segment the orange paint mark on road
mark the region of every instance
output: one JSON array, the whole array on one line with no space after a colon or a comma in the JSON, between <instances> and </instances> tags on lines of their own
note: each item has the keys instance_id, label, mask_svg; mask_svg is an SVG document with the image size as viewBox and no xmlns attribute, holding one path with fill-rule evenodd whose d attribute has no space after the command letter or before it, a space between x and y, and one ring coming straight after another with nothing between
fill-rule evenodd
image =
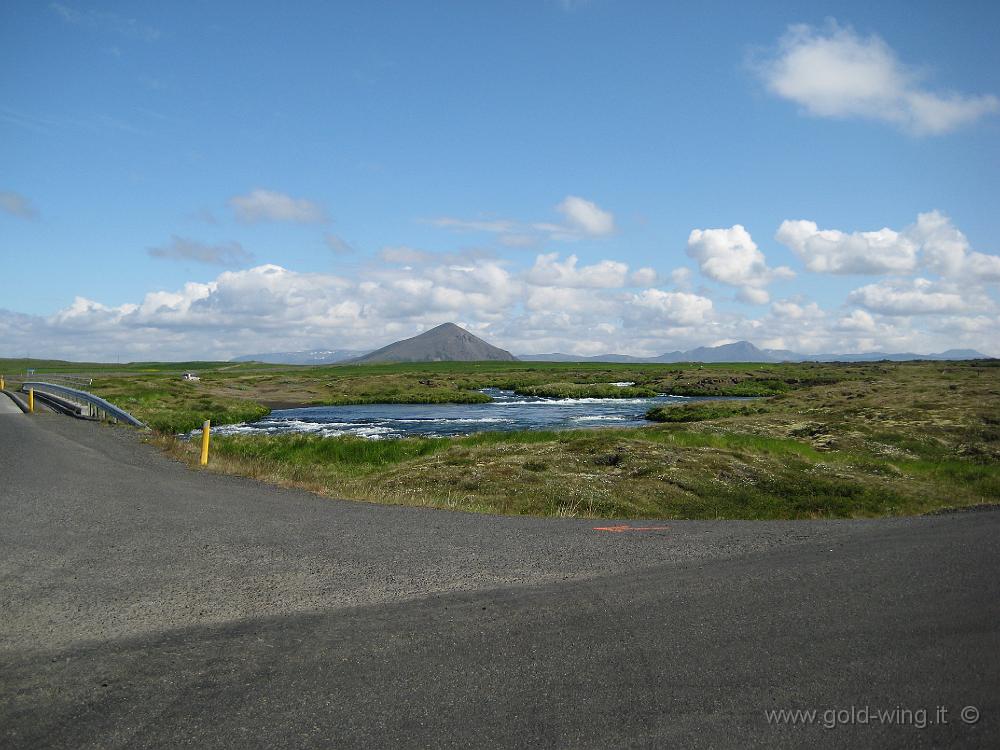
<instances>
[{"instance_id":1,"label":"orange paint mark on road","mask_svg":"<svg viewBox=\"0 0 1000 750\"><path fill-rule=\"evenodd\" d=\"M593 527L593 530L598 531L602 531L614 533L619 533L639 531L656 531L667 530L669 526L659 526L637 527L624 524L619 525L602 527Z\"/></svg>"}]
</instances>

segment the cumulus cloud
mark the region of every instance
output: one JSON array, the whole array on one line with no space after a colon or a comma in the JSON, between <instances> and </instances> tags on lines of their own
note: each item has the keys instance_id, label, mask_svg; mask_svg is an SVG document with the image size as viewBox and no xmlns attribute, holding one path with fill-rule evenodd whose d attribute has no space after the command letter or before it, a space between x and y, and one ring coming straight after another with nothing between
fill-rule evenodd
<instances>
[{"instance_id":1,"label":"cumulus cloud","mask_svg":"<svg viewBox=\"0 0 1000 750\"><path fill-rule=\"evenodd\" d=\"M709 321L713 312L713 304L710 299L694 294L683 292L669 292L658 289L649 289L632 296L630 300L629 322L643 325L654 324L678 327L686 327L702 325Z\"/></svg>"},{"instance_id":2,"label":"cumulus cloud","mask_svg":"<svg viewBox=\"0 0 1000 750\"><path fill-rule=\"evenodd\" d=\"M659 279L659 276L656 270L650 267L642 267L629 274L628 281L628 285L636 287L650 287L656 285Z\"/></svg>"},{"instance_id":3,"label":"cumulus cloud","mask_svg":"<svg viewBox=\"0 0 1000 750\"><path fill-rule=\"evenodd\" d=\"M227 357L254 351L324 348L371 348L414 334L445 321L459 321L499 345L525 352L557 350L591 354L624 349L642 356L703 342L707 325L713 340L720 337L712 301L699 295L648 288L629 293L628 264L610 260L582 266L576 258L547 254L523 269L510 269L505 261L474 254L432 253L411 248L386 248L379 263L364 266L351 278L327 274L299 273L273 264L223 272L209 282L191 282L178 289L154 290L135 302L112 307L82 296L48 317L0 313L0 353L23 354L24 348L74 358L100 359L118 354L135 359ZM641 269L640 278L649 281L648 269Z\"/></svg>"},{"instance_id":4,"label":"cumulus cloud","mask_svg":"<svg viewBox=\"0 0 1000 750\"><path fill-rule=\"evenodd\" d=\"M820 230L815 222L804 220L784 220L780 226L775 239L794 251L804 262L807 269L814 272L844 274L860 274L901 273L916 269L918 246L910 237L887 228L873 231L847 233L837 230Z\"/></svg>"},{"instance_id":5,"label":"cumulus cloud","mask_svg":"<svg viewBox=\"0 0 1000 750\"><path fill-rule=\"evenodd\" d=\"M760 305L767 304L771 298L769 292L765 289L747 286L740 288L737 293L737 299L748 304Z\"/></svg>"},{"instance_id":6,"label":"cumulus cloud","mask_svg":"<svg viewBox=\"0 0 1000 750\"><path fill-rule=\"evenodd\" d=\"M1000 256L977 252L972 249L966 236L953 225L949 217L936 210L919 214L916 223L907 230L910 237L921 246L923 266L945 277L956 278L964 277L969 280L980 282L1000 282Z\"/></svg>"},{"instance_id":7,"label":"cumulus cloud","mask_svg":"<svg viewBox=\"0 0 1000 750\"><path fill-rule=\"evenodd\" d=\"M615 228L613 215L609 212L602 209L593 202L573 195L567 197L556 207L571 228L583 235L599 237L608 235L614 232Z\"/></svg>"},{"instance_id":8,"label":"cumulus cloud","mask_svg":"<svg viewBox=\"0 0 1000 750\"><path fill-rule=\"evenodd\" d=\"M620 301L615 297L595 294L593 289L552 286L526 285L523 304L526 309L533 312L548 313L556 311L560 314L572 314L575 320L591 319L595 316L615 316L620 306Z\"/></svg>"},{"instance_id":9,"label":"cumulus cloud","mask_svg":"<svg viewBox=\"0 0 1000 750\"><path fill-rule=\"evenodd\" d=\"M675 286L682 290L686 290L690 287L692 278L692 271L686 267L679 267L670 272L670 278Z\"/></svg>"},{"instance_id":10,"label":"cumulus cloud","mask_svg":"<svg viewBox=\"0 0 1000 750\"><path fill-rule=\"evenodd\" d=\"M967 312L975 309L982 304L982 300L975 300L955 289L936 284L928 279L919 278L911 280L898 280L866 285L850 293L848 300L871 310L890 315L918 315Z\"/></svg>"},{"instance_id":11,"label":"cumulus cloud","mask_svg":"<svg viewBox=\"0 0 1000 750\"><path fill-rule=\"evenodd\" d=\"M13 216L26 219L32 219L38 217L38 212L32 204L30 200L21 194L11 191L0 191L0 212L6 213Z\"/></svg>"},{"instance_id":12,"label":"cumulus cloud","mask_svg":"<svg viewBox=\"0 0 1000 750\"><path fill-rule=\"evenodd\" d=\"M328 218L323 208L315 202L302 198L294 198L279 192L262 189L255 189L248 194L231 198L229 204L239 220L248 223L267 221L303 223L325 223Z\"/></svg>"},{"instance_id":13,"label":"cumulus cloud","mask_svg":"<svg viewBox=\"0 0 1000 750\"><path fill-rule=\"evenodd\" d=\"M858 117L885 121L917 134L943 134L973 122L1000 109L1000 100L992 94L978 95L933 91L925 85L919 70L900 61L893 49L877 35L861 36L851 28L832 23L823 29L801 24L791 26L779 42L777 53L755 65L768 89L776 95L801 105L812 116L841 118Z\"/></svg>"},{"instance_id":14,"label":"cumulus cloud","mask_svg":"<svg viewBox=\"0 0 1000 750\"><path fill-rule=\"evenodd\" d=\"M835 326L837 330L852 332L859 332L870 333L875 331L876 327L875 319L871 314L864 310L854 310L849 314L839 318Z\"/></svg>"},{"instance_id":15,"label":"cumulus cloud","mask_svg":"<svg viewBox=\"0 0 1000 750\"><path fill-rule=\"evenodd\" d=\"M875 231L845 232L834 229L819 229L815 222L804 220L784 220L776 235L777 241L792 249L804 262L808 270L820 273L849 274L907 274L922 268L946 278L980 284L1000 281L1000 256L973 251L965 235L953 225L949 217L936 210L919 214L915 223L899 231L883 228Z\"/></svg>"},{"instance_id":16,"label":"cumulus cloud","mask_svg":"<svg viewBox=\"0 0 1000 750\"><path fill-rule=\"evenodd\" d=\"M780 299L753 317L718 307L704 293L637 286L635 277L649 282L651 275L613 259L582 265L577 258L544 254L520 265L481 253L439 253L407 247L386 248L375 263L360 265L350 276L299 272L272 264L222 272L209 281L193 281L176 288L158 289L116 306L82 296L50 316L30 316L0 310L0 356L52 356L94 361L119 355L131 359L225 358L250 352L322 348L373 348L420 332L445 321L459 322L492 342L516 353L567 352L587 355L616 352L648 356L710 343L747 339L760 345L803 351L939 351L953 347L969 347L1000 354L989 342L1000 341L1000 316L988 295L948 281L910 283L896 280L859 289L849 298L851 312L834 315L807 298Z\"/></svg>"},{"instance_id":17,"label":"cumulus cloud","mask_svg":"<svg viewBox=\"0 0 1000 750\"><path fill-rule=\"evenodd\" d=\"M825 316L824 311L814 302L805 304L791 300L777 300L771 306L771 310L774 315L789 320L796 320L817 319Z\"/></svg>"},{"instance_id":18,"label":"cumulus cloud","mask_svg":"<svg viewBox=\"0 0 1000 750\"><path fill-rule=\"evenodd\" d=\"M569 255L565 261L560 262L558 253L537 255L535 264L528 272L526 277L530 282L540 285L551 285L567 287L602 288L619 288L627 283L628 265L617 261L604 260L592 265L579 267L577 255Z\"/></svg>"},{"instance_id":19,"label":"cumulus cloud","mask_svg":"<svg viewBox=\"0 0 1000 750\"><path fill-rule=\"evenodd\" d=\"M237 265L247 263L253 259L253 255L244 249L240 243L234 241L216 244L207 244L174 235L167 245L148 248L147 253L152 257L161 259L182 260L192 261L200 263L222 265Z\"/></svg>"},{"instance_id":20,"label":"cumulus cloud","mask_svg":"<svg viewBox=\"0 0 1000 750\"><path fill-rule=\"evenodd\" d=\"M698 262L700 270L705 276L721 283L739 288L739 299L754 304L764 304L770 299L765 287L774 280L793 277L795 273L786 267L771 268L767 266L765 257L744 227L738 224L726 229L694 229L688 237L687 254Z\"/></svg>"}]
</instances>

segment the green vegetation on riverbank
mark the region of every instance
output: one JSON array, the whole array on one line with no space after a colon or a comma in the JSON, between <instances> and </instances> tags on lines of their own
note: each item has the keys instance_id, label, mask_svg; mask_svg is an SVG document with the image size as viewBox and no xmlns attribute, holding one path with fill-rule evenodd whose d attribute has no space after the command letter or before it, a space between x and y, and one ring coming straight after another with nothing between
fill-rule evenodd
<instances>
[{"instance_id":1,"label":"green vegetation on riverbank","mask_svg":"<svg viewBox=\"0 0 1000 750\"><path fill-rule=\"evenodd\" d=\"M303 488L328 496L483 512L567 516L648 518L831 518L897 515L1000 502L1000 367L992 362L837 365L814 367L811 380L791 367L767 366L767 377L789 386L781 395L749 402L702 402L657 408L652 416L666 420L643 428L477 434L461 438L378 441L298 435L224 437L213 441L212 469ZM754 376L743 366L708 369L692 366L679 377L736 386ZM167 440L168 449L180 459L194 463L197 445Z\"/></svg>"},{"instance_id":2,"label":"green vegetation on riverbank","mask_svg":"<svg viewBox=\"0 0 1000 750\"><path fill-rule=\"evenodd\" d=\"M654 407L646 413L646 418L655 422L694 422L712 420L738 416L745 416L767 412L767 406L756 404L746 404L742 402L712 401L702 402L674 404Z\"/></svg>"},{"instance_id":3,"label":"green vegetation on riverbank","mask_svg":"<svg viewBox=\"0 0 1000 750\"><path fill-rule=\"evenodd\" d=\"M608 384L554 383L540 385L528 385L520 386L514 389L517 394L528 396L558 398L647 398L659 395L656 390L648 387L620 386Z\"/></svg>"},{"instance_id":4,"label":"green vegetation on riverbank","mask_svg":"<svg viewBox=\"0 0 1000 750\"><path fill-rule=\"evenodd\" d=\"M492 387L560 397L662 393L720 396L756 395L754 402L701 402L658 408L649 417L663 421L643 428L479 434L461 438L384 441L292 435L268 437L231 436L214 438L210 470L242 474L335 497L486 512L571 516L650 518L791 518L884 516L1000 502L1000 368L996 361L898 363L651 365L588 363L441 363L365 366L287 367L224 363L185 363L171 366L103 365L95 368L90 389L127 409L163 433L152 438L179 459L197 464L197 445L168 435L198 427L207 417L217 424L258 418L274 407L313 404L476 402L488 399L479 389ZM198 371L201 381L181 381L181 370ZM79 374L84 365L60 370ZM616 382L636 383L619 389Z\"/></svg>"}]
</instances>

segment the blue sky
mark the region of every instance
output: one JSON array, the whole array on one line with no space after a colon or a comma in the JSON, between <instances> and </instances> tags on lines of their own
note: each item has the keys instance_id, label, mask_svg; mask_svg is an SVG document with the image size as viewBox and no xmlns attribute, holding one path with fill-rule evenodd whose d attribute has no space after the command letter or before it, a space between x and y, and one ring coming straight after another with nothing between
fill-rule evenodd
<instances>
[{"instance_id":1,"label":"blue sky","mask_svg":"<svg viewBox=\"0 0 1000 750\"><path fill-rule=\"evenodd\" d=\"M808 351L934 350L966 345L999 356L1000 49L994 44L1000 9L995 3L673 4L616 0L422 3L82 3L6 2L0 12L0 252L7 265L34 271L0 278L0 356L179 358L305 348L372 348L451 319L514 351L629 352L643 354L746 338L759 345Z\"/></svg>"}]
</instances>

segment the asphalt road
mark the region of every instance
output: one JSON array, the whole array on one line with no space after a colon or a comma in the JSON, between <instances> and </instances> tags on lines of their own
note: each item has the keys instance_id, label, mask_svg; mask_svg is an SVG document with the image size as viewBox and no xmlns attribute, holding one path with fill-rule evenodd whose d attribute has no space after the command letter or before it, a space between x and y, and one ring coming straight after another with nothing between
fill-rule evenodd
<instances>
[{"instance_id":1,"label":"asphalt road","mask_svg":"<svg viewBox=\"0 0 1000 750\"><path fill-rule=\"evenodd\" d=\"M22 414L20 409L11 398L6 395L7 394L0 393L0 416L7 415L17 415Z\"/></svg>"},{"instance_id":2,"label":"asphalt road","mask_svg":"<svg viewBox=\"0 0 1000 750\"><path fill-rule=\"evenodd\" d=\"M50 414L0 416L0 746L13 748L218 747L842 747L1000 747L1000 512L986 511L907 519L841 522L678 522L629 524L666 528L616 533L593 529L611 524L583 520L506 518L341 502L187 468L140 444L133 432ZM773 709L816 709L812 726L773 725L764 712ZM979 710L978 722L964 723L959 712L968 705Z\"/></svg>"}]
</instances>

